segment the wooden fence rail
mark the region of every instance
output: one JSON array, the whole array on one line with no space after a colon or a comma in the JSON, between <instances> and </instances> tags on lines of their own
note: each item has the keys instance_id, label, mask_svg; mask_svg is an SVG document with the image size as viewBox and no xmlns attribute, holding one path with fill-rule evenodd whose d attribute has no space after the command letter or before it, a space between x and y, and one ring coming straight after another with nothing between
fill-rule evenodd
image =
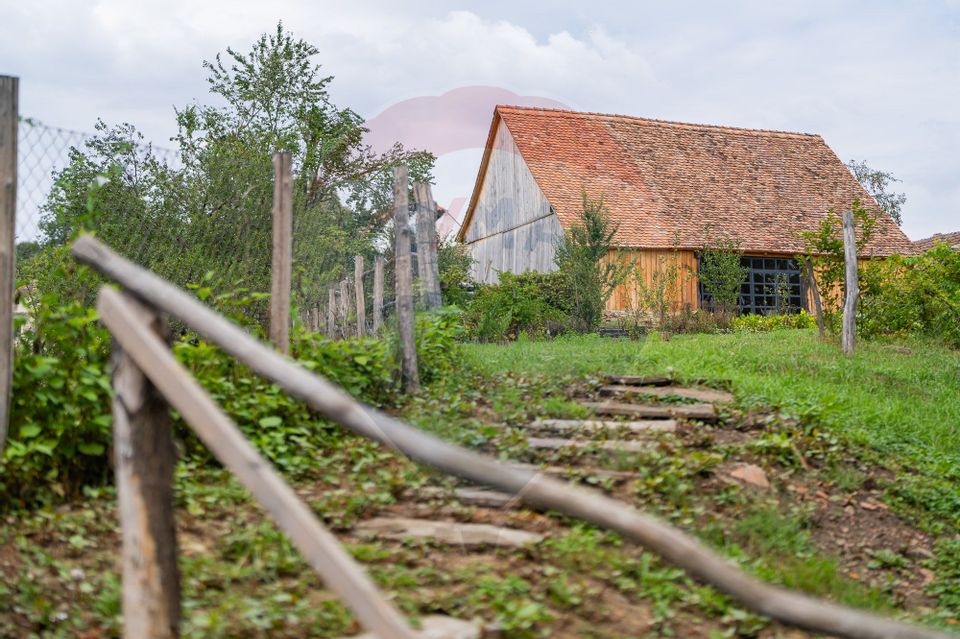
<instances>
[{"instance_id":1,"label":"wooden fence rail","mask_svg":"<svg viewBox=\"0 0 960 639\"><path fill-rule=\"evenodd\" d=\"M369 577L265 459L249 444L240 431L183 366L122 293L103 286L98 297L98 312L124 354L146 376L171 406L177 410L202 441L258 500L332 591L340 595L364 626L381 638L414 639L416 635L396 609L380 593ZM131 448L131 464L153 473L151 486L141 485L142 473L131 474L131 480L120 482L126 493L140 488L138 493L120 503L134 502L136 509L123 510L125 575L124 588L124 614L143 623L125 625L125 637L175 637L179 602L175 579L152 579L155 566L161 563L143 555L143 548L167 555L176 552L173 538L141 540L129 545L127 531L131 527L136 533L151 534L150 517L160 512L162 533L171 536L173 454L168 425L156 423L167 410L153 410L145 422L166 429L166 441L159 447L167 449L162 478L153 467L155 460L145 456L147 448ZM127 415L126 398L144 386L131 378L129 368L118 371L127 380L117 389L121 394L119 416ZM152 433L135 433L129 420L123 419L119 425L125 437L152 438ZM141 608L157 609L148 614ZM169 569L169 560L161 564Z\"/></svg>"},{"instance_id":2,"label":"wooden fence rail","mask_svg":"<svg viewBox=\"0 0 960 639\"><path fill-rule=\"evenodd\" d=\"M603 526L663 557L695 578L730 595L750 609L788 625L811 631L858 639L947 639L949 635L821 600L771 585L749 576L677 528L596 491L551 478L532 470L501 462L447 442L359 402L337 386L307 370L265 345L176 286L119 256L91 236L81 236L72 247L73 255L151 306L174 317L328 419L446 473L511 494L531 507L558 512ZM157 343L148 331L140 331L136 338ZM191 421L206 419L205 415L195 414ZM131 351L139 366L145 364ZM163 390L160 380L151 378Z\"/></svg>"}]
</instances>

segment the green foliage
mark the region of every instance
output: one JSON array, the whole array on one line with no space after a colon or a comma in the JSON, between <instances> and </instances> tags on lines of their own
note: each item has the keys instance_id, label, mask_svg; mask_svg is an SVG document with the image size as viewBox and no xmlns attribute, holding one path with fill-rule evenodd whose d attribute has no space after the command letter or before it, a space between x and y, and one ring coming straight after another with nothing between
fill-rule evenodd
<instances>
[{"instance_id":1,"label":"green foliage","mask_svg":"<svg viewBox=\"0 0 960 639\"><path fill-rule=\"evenodd\" d=\"M906 194L893 192L889 190L892 183L901 182L891 173L873 169L864 161L851 160L846 165L860 184L874 199L878 204L898 225L902 225L902 207L906 201Z\"/></svg>"},{"instance_id":2,"label":"green foliage","mask_svg":"<svg viewBox=\"0 0 960 639\"><path fill-rule=\"evenodd\" d=\"M569 280L564 273L547 273L529 272L518 275L508 272L501 272L498 284L479 286L463 317L463 322L469 337L480 341L499 341L516 339L522 332L532 337L561 332L572 310L567 285Z\"/></svg>"},{"instance_id":3,"label":"green foliage","mask_svg":"<svg viewBox=\"0 0 960 639\"><path fill-rule=\"evenodd\" d=\"M742 250L740 242L735 240L717 240L702 247L700 253L699 277L705 297L710 297L711 307L724 312L732 312L737 308L741 287L749 270L741 265Z\"/></svg>"},{"instance_id":4,"label":"green foliage","mask_svg":"<svg viewBox=\"0 0 960 639\"><path fill-rule=\"evenodd\" d=\"M919 256L893 256L869 267L864 273L865 293L861 303L860 331L869 336L915 334L943 340L955 347L960 347L960 252L942 243Z\"/></svg>"},{"instance_id":5,"label":"green foliage","mask_svg":"<svg viewBox=\"0 0 960 639\"><path fill-rule=\"evenodd\" d=\"M630 267L621 260L619 255L610 256L618 226L611 219L602 197L598 200L589 200L585 191L582 195L582 217L569 228L556 247L555 262L558 269L567 282L570 305L570 318L574 327L581 332L591 332L599 326L606 303L617 286L624 282Z\"/></svg>"},{"instance_id":6,"label":"green foliage","mask_svg":"<svg viewBox=\"0 0 960 639\"><path fill-rule=\"evenodd\" d=\"M831 209L816 230L802 233L807 252L811 254L816 275L817 287L823 303L825 315L836 315L841 307L843 293L845 286L845 264L842 219L840 215ZM851 208L856 232L856 244L858 256L863 256L866 246L875 234L878 217L876 213L863 206L859 198L854 198ZM866 287L861 286L861 292L869 293ZM858 267L862 270L862 265L858 260Z\"/></svg>"},{"instance_id":7,"label":"green foliage","mask_svg":"<svg viewBox=\"0 0 960 639\"><path fill-rule=\"evenodd\" d=\"M198 281L206 272L215 271L224 282L240 282L251 291L269 290L272 224L273 170L270 159L276 150L285 149L293 154L294 266L293 288L298 301L324 299L327 283L343 275L344 266L355 253L372 257L376 241L383 235L387 219L381 214L391 199L392 167L399 163L409 164L413 180L428 180L433 160L431 154L407 152L398 144L380 156L363 143L364 122L354 111L333 104L328 91L333 77L322 74L314 60L318 49L278 27L258 39L246 54L230 49L204 65L216 106L194 103L176 111L179 162L156 152L130 124L111 127L99 121L96 135L71 153L67 166L56 175L41 227L45 237L43 252L55 250L81 229L93 231L116 250L179 285Z\"/></svg>"},{"instance_id":8,"label":"green foliage","mask_svg":"<svg viewBox=\"0 0 960 639\"><path fill-rule=\"evenodd\" d=\"M19 504L35 499L43 487L59 498L74 497L82 484L103 482L109 469L104 460L111 441L110 384L108 365L109 334L98 324L95 312L76 303L60 307L48 297L29 315L34 329L24 331L16 345L10 433L0 466L0 502Z\"/></svg>"},{"instance_id":9,"label":"green foliage","mask_svg":"<svg viewBox=\"0 0 960 639\"><path fill-rule=\"evenodd\" d=\"M32 328L22 328L15 359L11 434L0 467L0 505L9 506L74 497L83 486L108 481L107 455L111 442L111 387L109 375L109 334L98 324L96 312L73 302L61 308L50 295L31 308ZM315 470L323 450L342 436L341 431L321 421L306 407L216 347L188 333L172 345L176 356L236 423L256 449L288 475L299 476ZM394 407L402 396L398 393L397 338L333 340L296 329L292 336L292 354L300 364L332 381L357 398L373 406ZM421 378L426 384L449 376L459 363L461 346L456 342L462 330L457 309L444 309L417 317L417 341ZM189 461L211 464L213 457L178 417L173 424ZM218 304L240 304L245 294L217 294ZM202 287L195 287L199 295L215 296Z\"/></svg>"},{"instance_id":10,"label":"green foliage","mask_svg":"<svg viewBox=\"0 0 960 639\"><path fill-rule=\"evenodd\" d=\"M466 244L454 241L441 242L438 248L438 265L443 303L447 305L466 307L470 298L470 292L475 285L469 274L474 261L467 248Z\"/></svg>"},{"instance_id":11,"label":"green foliage","mask_svg":"<svg viewBox=\"0 0 960 639\"><path fill-rule=\"evenodd\" d=\"M802 309L799 313L790 313L778 315L768 315L750 314L732 318L731 327L737 331L757 333L785 329L801 329L816 328L816 321L814 317Z\"/></svg>"}]
</instances>

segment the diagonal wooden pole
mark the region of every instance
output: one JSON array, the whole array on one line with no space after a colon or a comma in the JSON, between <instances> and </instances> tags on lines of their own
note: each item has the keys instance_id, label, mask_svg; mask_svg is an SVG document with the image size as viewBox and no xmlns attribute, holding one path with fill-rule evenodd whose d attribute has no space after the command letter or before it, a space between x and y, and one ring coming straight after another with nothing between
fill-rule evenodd
<instances>
[{"instance_id":1,"label":"diagonal wooden pole","mask_svg":"<svg viewBox=\"0 0 960 639\"><path fill-rule=\"evenodd\" d=\"M329 588L339 594L365 627L384 639L412 639L416 636L399 613L380 593L369 577L280 476L268 461L261 457L245 438L236 425L208 395L194 378L176 359L164 342L154 334L121 292L103 286L98 296L98 310L102 320L124 352L159 390L170 405L175 408L203 442L254 496L322 578Z\"/></svg>"},{"instance_id":2,"label":"diagonal wooden pole","mask_svg":"<svg viewBox=\"0 0 960 639\"><path fill-rule=\"evenodd\" d=\"M280 355L170 282L124 259L91 236L81 236L71 248L75 258L117 282L141 299L177 318L185 324L328 419L439 470L511 494L532 507L551 510L600 525L656 553L704 583L712 585L754 611L791 626L852 639L950 639L951 635L857 610L771 585L750 576L679 529L592 489L587 489L546 477L536 471L503 462L454 445L353 399L341 388Z\"/></svg>"}]
</instances>

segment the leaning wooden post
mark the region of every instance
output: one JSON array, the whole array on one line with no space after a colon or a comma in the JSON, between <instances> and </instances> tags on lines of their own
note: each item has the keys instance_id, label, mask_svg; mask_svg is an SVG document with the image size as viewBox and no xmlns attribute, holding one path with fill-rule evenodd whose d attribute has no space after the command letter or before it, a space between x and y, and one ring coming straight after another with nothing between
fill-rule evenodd
<instances>
[{"instance_id":1,"label":"leaning wooden post","mask_svg":"<svg viewBox=\"0 0 960 639\"><path fill-rule=\"evenodd\" d=\"M349 285L347 279L342 279L339 284L339 305L338 309L341 329L341 333L344 338L348 337L350 333L349 323L350 319L349 306Z\"/></svg>"},{"instance_id":2,"label":"leaning wooden post","mask_svg":"<svg viewBox=\"0 0 960 639\"><path fill-rule=\"evenodd\" d=\"M414 315L412 295L412 280L410 250L410 233L408 215L408 169L404 166L394 167L394 209L396 302L402 356L402 375L405 389L410 393L419 390L419 379L414 332Z\"/></svg>"},{"instance_id":3,"label":"leaning wooden post","mask_svg":"<svg viewBox=\"0 0 960 639\"><path fill-rule=\"evenodd\" d=\"M825 328L821 296L820 296L814 270L812 258L808 255L804 260L806 274L811 295L814 304L815 318L817 323L820 340L825 338Z\"/></svg>"},{"instance_id":4,"label":"leaning wooden post","mask_svg":"<svg viewBox=\"0 0 960 639\"><path fill-rule=\"evenodd\" d=\"M17 157L18 114L18 77L0 76L0 455L3 451L10 419L13 359L13 312L15 289L15 243L16 221Z\"/></svg>"},{"instance_id":5,"label":"leaning wooden post","mask_svg":"<svg viewBox=\"0 0 960 639\"><path fill-rule=\"evenodd\" d=\"M357 337L363 337L366 330L365 300L363 282L363 271L364 261L362 256L356 255L354 262L354 292L356 300L356 311Z\"/></svg>"},{"instance_id":6,"label":"leaning wooden post","mask_svg":"<svg viewBox=\"0 0 960 639\"><path fill-rule=\"evenodd\" d=\"M845 210L842 215L845 263L845 284L846 282L841 342L844 354L853 356L855 349L856 313L859 294L856 239L853 212Z\"/></svg>"},{"instance_id":7,"label":"leaning wooden post","mask_svg":"<svg viewBox=\"0 0 960 639\"><path fill-rule=\"evenodd\" d=\"M175 453L168 405L115 339L113 347L113 427L115 471L122 542L122 590L123 636L127 639L172 639L179 636L180 614L180 593L173 499ZM166 327L159 315L124 296L129 307L136 310L138 317L157 334L166 339Z\"/></svg>"},{"instance_id":8,"label":"leaning wooden post","mask_svg":"<svg viewBox=\"0 0 960 639\"><path fill-rule=\"evenodd\" d=\"M336 291L332 286L328 291L328 300L326 320L326 326L327 334L330 339L337 339L336 308L337 308Z\"/></svg>"},{"instance_id":9,"label":"leaning wooden post","mask_svg":"<svg viewBox=\"0 0 960 639\"><path fill-rule=\"evenodd\" d=\"M274 170L273 218L272 275L270 313L270 339L278 350L285 354L289 353L290 296L291 292L292 262L292 156L289 152L276 152L273 158Z\"/></svg>"},{"instance_id":10,"label":"leaning wooden post","mask_svg":"<svg viewBox=\"0 0 960 639\"><path fill-rule=\"evenodd\" d=\"M438 308L441 304L441 297L437 253L436 214L436 205L432 197L429 183L418 183L413 186L416 202L416 221L418 250L417 255L422 298L426 309Z\"/></svg>"},{"instance_id":11,"label":"leaning wooden post","mask_svg":"<svg viewBox=\"0 0 960 639\"><path fill-rule=\"evenodd\" d=\"M373 334L377 335L382 327L383 321L384 283L384 258L379 255L375 257L374 272L373 295Z\"/></svg>"}]
</instances>

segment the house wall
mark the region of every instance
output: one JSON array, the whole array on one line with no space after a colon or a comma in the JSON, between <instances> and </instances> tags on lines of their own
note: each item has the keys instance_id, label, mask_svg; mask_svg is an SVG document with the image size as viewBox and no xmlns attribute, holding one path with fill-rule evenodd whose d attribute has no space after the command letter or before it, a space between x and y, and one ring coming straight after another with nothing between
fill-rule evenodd
<instances>
[{"instance_id":1,"label":"house wall","mask_svg":"<svg viewBox=\"0 0 960 639\"><path fill-rule=\"evenodd\" d=\"M656 272L669 268L675 263L678 283L670 297L672 310L678 311L689 305L691 310L697 309L699 304L698 295L697 259L694 251L665 249L646 249L640 250L611 251L608 259L619 259L623 262L632 263L633 269L643 286L648 287L652 286ZM616 311L634 311L638 305L638 287L637 280L628 278L626 282L616 288L607 303L607 310Z\"/></svg>"},{"instance_id":2,"label":"house wall","mask_svg":"<svg viewBox=\"0 0 960 639\"><path fill-rule=\"evenodd\" d=\"M559 221L533 177L505 124L501 121L497 130L471 222L464 239L474 260L472 276L480 282L495 283L500 271L519 273L530 271L549 272L555 270L554 259L556 240L563 233Z\"/></svg>"}]
</instances>

